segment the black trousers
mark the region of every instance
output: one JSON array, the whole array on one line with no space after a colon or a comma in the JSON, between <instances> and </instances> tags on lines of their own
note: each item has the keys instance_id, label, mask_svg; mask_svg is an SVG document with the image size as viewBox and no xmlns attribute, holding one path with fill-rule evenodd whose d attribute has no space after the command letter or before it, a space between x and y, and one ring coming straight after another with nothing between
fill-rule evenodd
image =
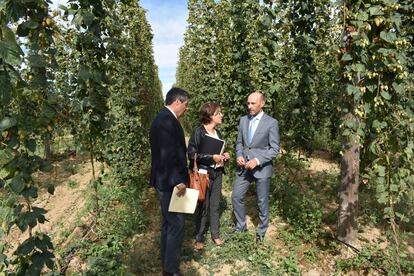
<instances>
[{"instance_id":1,"label":"black trousers","mask_svg":"<svg viewBox=\"0 0 414 276\"><path fill-rule=\"evenodd\" d=\"M168 210L172 192L164 192L157 190L158 197L160 202L162 215L161 238L161 259L163 270L170 273L174 273L179 272L180 260L180 256L182 244L184 236L184 215L180 213L169 212Z\"/></svg>"},{"instance_id":2,"label":"black trousers","mask_svg":"<svg viewBox=\"0 0 414 276\"><path fill-rule=\"evenodd\" d=\"M220 238L219 226L219 209L222 187L222 182L223 168L215 170L216 169L208 169L209 179L209 186L206 192L206 198L204 202L198 202L195 219L196 219L196 242L204 242L204 235L208 229L208 223L210 226L210 231L212 239L216 239Z\"/></svg>"}]
</instances>

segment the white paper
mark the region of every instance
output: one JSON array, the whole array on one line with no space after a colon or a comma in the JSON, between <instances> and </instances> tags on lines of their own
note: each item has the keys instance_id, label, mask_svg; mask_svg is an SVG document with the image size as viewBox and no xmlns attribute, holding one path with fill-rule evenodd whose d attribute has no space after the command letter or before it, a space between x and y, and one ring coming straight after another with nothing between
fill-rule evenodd
<instances>
[{"instance_id":1,"label":"white paper","mask_svg":"<svg viewBox=\"0 0 414 276\"><path fill-rule=\"evenodd\" d=\"M173 212L184 213L193 214L195 211L198 199L199 191L194 189L188 188L186 188L186 192L183 196L179 197L176 194L178 191L177 187L174 187L173 193L170 201L169 208L168 212Z\"/></svg>"},{"instance_id":2,"label":"white paper","mask_svg":"<svg viewBox=\"0 0 414 276\"><path fill-rule=\"evenodd\" d=\"M205 169L198 169L198 172L201 174L208 174L208 171Z\"/></svg>"}]
</instances>

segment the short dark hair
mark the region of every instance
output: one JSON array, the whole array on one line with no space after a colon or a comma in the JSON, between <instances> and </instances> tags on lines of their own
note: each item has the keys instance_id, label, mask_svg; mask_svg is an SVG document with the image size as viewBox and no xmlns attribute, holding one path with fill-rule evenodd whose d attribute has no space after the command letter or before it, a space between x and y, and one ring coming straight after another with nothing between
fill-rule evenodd
<instances>
[{"instance_id":1,"label":"short dark hair","mask_svg":"<svg viewBox=\"0 0 414 276\"><path fill-rule=\"evenodd\" d=\"M202 124L208 124L212 121L211 116L213 116L216 111L220 108L220 105L217 103L211 102L207 102L209 103L204 103L201 107L199 113L199 119Z\"/></svg>"},{"instance_id":2,"label":"short dark hair","mask_svg":"<svg viewBox=\"0 0 414 276\"><path fill-rule=\"evenodd\" d=\"M184 101L188 100L189 96L188 92L181 88L175 87L173 87L167 92L165 100L165 104L167 105L171 105L174 101L178 99L181 102L186 102Z\"/></svg>"}]
</instances>

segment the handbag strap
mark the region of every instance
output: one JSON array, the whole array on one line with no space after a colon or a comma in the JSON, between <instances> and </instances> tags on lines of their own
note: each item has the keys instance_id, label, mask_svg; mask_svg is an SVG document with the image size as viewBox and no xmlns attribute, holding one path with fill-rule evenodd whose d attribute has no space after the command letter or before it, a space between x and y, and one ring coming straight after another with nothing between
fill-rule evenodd
<instances>
[{"instance_id":1,"label":"handbag strap","mask_svg":"<svg viewBox=\"0 0 414 276\"><path fill-rule=\"evenodd\" d=\"M197 157L197 153L195 153L194 158L194 171L198 172L197 161L196 163Z\"/></svg>"}]
</instances>

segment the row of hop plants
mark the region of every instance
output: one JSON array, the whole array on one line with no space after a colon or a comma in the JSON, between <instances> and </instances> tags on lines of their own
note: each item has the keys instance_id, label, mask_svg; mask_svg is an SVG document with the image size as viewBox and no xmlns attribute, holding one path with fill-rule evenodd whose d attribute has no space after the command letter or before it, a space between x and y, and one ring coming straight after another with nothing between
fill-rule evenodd
<instances>
[{"instance_id":1,"label":"row of hop plants","mask_svg":"<svg viewBox=\"0 0 414 276\"><path fill-rule=\"evenodd\" d=\"M1 102L0 117L0 172L2 236L17 228L28 237L10 254L11 244L0 245L0 271L4 273L37 275L46 271L56 269L53 243L49 233L42 233L37 226L47 221L47 208L36 207L34 203L40 191L33 176L37 171L50 172L53 168L52 162L39 155L39 146L49 145L52 139L69 132L76 143L89 154L93 175L90 185L94 188L95 202L93 212L97 218L105 206L101 206L98 195L102 179L98 174L95 163L99 161L108 164L107 168L113 172L116 184L137 187L145 185L141 176L145 174L145 169L138 166L137 160L145 160L147 139L144 134L148 122L162 103L161 85L158 76L158 70L154 62L152 46L152 31L146 19L144 10L134 1L68 1L67 6L60 6L58 11L51 12L48 1L3 1L0 5L0 98ZM54 194L53 183L47 191Z\"/></svg>"}]
</instances>

